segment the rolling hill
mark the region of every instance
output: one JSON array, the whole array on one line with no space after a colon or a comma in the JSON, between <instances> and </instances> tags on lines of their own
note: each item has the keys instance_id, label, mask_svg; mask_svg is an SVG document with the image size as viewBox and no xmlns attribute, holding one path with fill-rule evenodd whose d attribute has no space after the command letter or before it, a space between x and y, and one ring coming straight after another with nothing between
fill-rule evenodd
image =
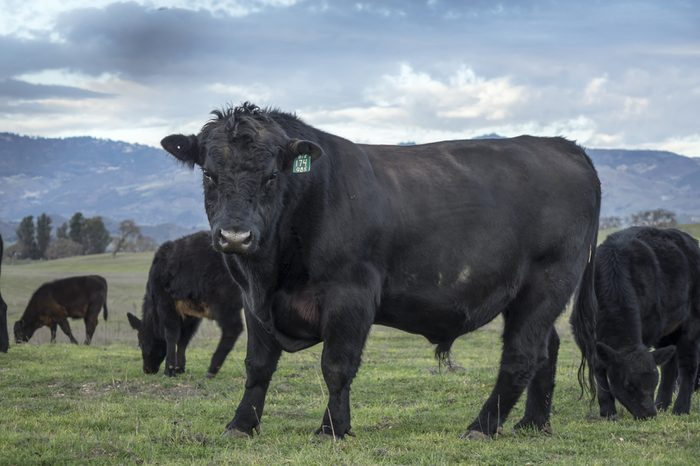
<instances>
[{"instance_id":1,"label":"rolling hill","mask_svg":"<svg viewBox=\"0 0 700 466\"><path fill-rule=\"evenodd\" d=\"M17 223L22 217L46 212L54 218L54 227L78 210L87 216L102 215L111 231L123 219L131 218L143 227L145 233L159 241L177 237L208 225L203 210L201 179L198 170L191 171L177 163L159 148L89 137L57 138L28 137L9 133L0 133L0 231L8 241L12 241ZM700 160L669 152L645 150L587 149L600 175L603 188L602 216L625 216L641 210L662 208L676 212L683 221L697 221L700 217Z\"/></svg>"}]
</instances>

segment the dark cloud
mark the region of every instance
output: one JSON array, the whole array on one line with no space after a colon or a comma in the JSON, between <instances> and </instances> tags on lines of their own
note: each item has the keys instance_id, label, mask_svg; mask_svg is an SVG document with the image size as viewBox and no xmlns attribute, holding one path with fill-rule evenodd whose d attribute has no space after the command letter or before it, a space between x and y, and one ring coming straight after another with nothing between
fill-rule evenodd
<instances>
[{"instance_id":1,"label":"dark cloud","mask_svg":"<svg viewBox=\"0 0 700 466\"><path fill-rule=\"evenodd\" d=\"M74 99L97 98L103 98L110 97L111 95L78 88L74 87L57 85L48 85L34 84L19 80L13 79L0 80L0 96L11 97L23 100L33 100L51 98L69 98Z\"/></svg>"},{"instance_id":2,"label":"dark cloud","mask_svg":"<svg viewBox=\"0 0 700 466\"><path fill-rule=\"evenodd\" d=\"M402 85L396 85L390 100L374 90L387 88L387 75L397 80L402 64L411 66L413 80L422 77L449 88L459 69L467 68L488 82L507 77L510 88L522 88L522 99L507 108L510 120L504 123L522 124L533 121L545 127L552 121L588 117L599 130L611 134L669 134L669 128L689 127L691 109L698 106L697 86L683 77L697 76L700 11L693 2L668 0L615 1L591 0L587 2L555 0L493 2L489 0L404 2L398 0L347 2L306 0L278 9L258 2L252 13L238 17L219 10L171 8L154 9L135 3L115 3L106 7L73 9L55 18L53 30L26 40L0 35L0 93L7 98L73 92L77 98L89 97L78 89L20 84L23 74L59 69L72 73L115 78L114 90L139 96L122 101L120 118L129 122L131 114L159 121L192 122L193 111L203 113L228 102L237 103L250 98L247 93L263 96L257 103L323 115L333 110L356 109L394 105L417 115L414 119L419 126L457 130L489 122L481 118L440 118L452 101L432 106L419 83L413 83L413 96L404 97ZM605 78L597 95L585 96L590 82ZM683 124L670 124L674 107L685 113ZM647 130L636 128L644 119Z\"/></svg>"}]
</instances>

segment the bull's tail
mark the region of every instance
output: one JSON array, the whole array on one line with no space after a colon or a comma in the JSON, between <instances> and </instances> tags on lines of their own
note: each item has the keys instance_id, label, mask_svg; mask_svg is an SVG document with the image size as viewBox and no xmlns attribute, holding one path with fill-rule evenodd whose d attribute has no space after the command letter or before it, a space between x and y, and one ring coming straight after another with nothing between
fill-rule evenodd
<instances>
[{"instance_id":1,"label":"bull's tail","mask_svg":"<svg viewBox=\"0 0 700 466\"><path fill-rule=\"evenodd\" d=\"M103 319L106 321L108 318L107 296L107 285L105 280L105 292L103 306Z\"/></svg>"},{"instance_id":2,"label":"bull's tail","mask_svg":"<svg viewBox=\"0 0 700 466\"><path fill-rule=\"evenodd\" d=\"M590 245L590 258L585 268L574 304L570 320L575 340L581 351L582 355L578 371L578 379L582 397L587 390L591 395L591 400L595 398L596 388L594 372L596 353L596 327L598 304L594 286L594 269L598 229L597 224Z\"/></svg>"}]
</instances>

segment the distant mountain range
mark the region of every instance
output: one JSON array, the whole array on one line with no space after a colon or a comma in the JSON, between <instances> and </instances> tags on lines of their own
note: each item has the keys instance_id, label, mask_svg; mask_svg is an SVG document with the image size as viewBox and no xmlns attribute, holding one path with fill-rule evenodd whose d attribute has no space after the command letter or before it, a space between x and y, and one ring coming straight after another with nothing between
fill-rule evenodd
<instances>
[{"instance_id":1,"label":"distant mountain range","mask_svg":"<svg viewBox=\"0 0 700 466\"><path fill-rule=\"evenodd\" d=\"M0 231L8 241L13 241L15 224L26 215L40 215L43 211L52 216L54 228L78 211L87 217L102 215L109 230L115 232L120 220L133 219L142 227L142 232L161 242L208 226L203 209L201 175L182 166L160 149L142 145L84 137L59 139L29 137L0 132Z\"/></svg>"},{"instance_id":2,"label":"distant mountain range","mask_svg":"<svg viewBox=\"0 0 700 466\"><path fill-rule=\"evenodd\" d=\"M0 232L9 243L14 240L14 230L22 217L45 212L53 217L53 226L58 226L78 210L88 217L102 215L110 231L116 231L119 221L133 218L142 228L143 233L161 242L208 226L203 209L201 176L198 170L192 171L178 164L161 149L143 145L85 137L59 139L21 136L9 133L0 133ZM602 216L625 216L642 210L662 208L676 212L681 220L696 221L700 218L700 160L669 152L645 150L587 149L597 168L603 187Z\"/></svg>"}]
</instances>

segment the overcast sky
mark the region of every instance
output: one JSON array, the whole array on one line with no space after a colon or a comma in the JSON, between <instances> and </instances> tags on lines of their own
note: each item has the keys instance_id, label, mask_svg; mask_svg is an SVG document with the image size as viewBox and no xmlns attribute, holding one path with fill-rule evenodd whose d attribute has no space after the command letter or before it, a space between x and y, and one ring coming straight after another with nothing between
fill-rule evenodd
<instances>
[{"instance_id":1,"label":"overcast sky","mask_svg":"<svg viewBox=\"0 0 700 466\"><path fill-rule=\"evenodd\" d=\"M700 2L696 0L602 1L410 1L338 2L327 0L270 0L140 1L120 3L104 0L0 0L0 130L39 136L89 135L152 145L171 132L197 132L212 109L246 100L296 113L310 124L356 141L376 143L425 142L495 133L507 136L525 134L566 136L588 147L644 148L669 150L700 157Z\"/></svg>"}]
</instances>

